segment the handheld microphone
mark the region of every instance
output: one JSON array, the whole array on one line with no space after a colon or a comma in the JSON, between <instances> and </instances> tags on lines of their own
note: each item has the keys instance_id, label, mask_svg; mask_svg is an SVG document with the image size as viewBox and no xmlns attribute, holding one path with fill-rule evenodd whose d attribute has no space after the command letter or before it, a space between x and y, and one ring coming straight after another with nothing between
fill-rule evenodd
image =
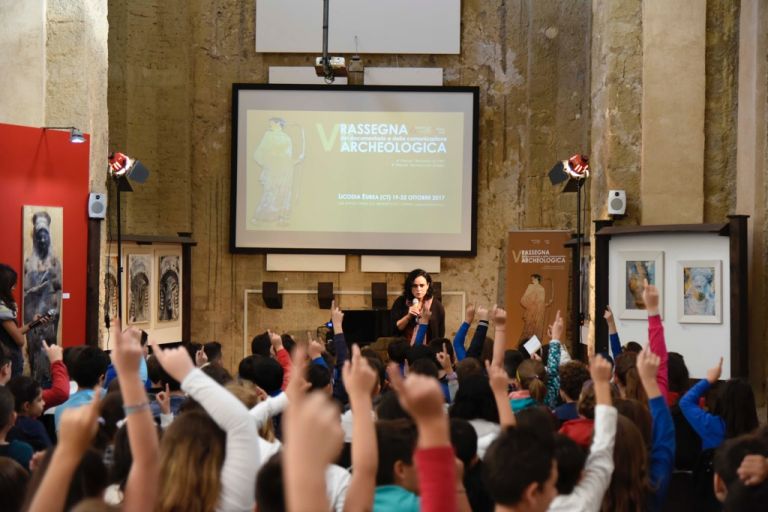
<instances>
[{"instance_id":1,"label":"handheld microphone","mask_svg":"<svg viewBox=\"0 0 768 512\"><path fill-rule=\"evenodd\" d=\"M45 319L49 319L55 315L56 315L57 311L54 309L49 309L45 314L36 320L35 320L29 324L29 329L33 329L40 325Z\"/></svg>"}]
</instances>

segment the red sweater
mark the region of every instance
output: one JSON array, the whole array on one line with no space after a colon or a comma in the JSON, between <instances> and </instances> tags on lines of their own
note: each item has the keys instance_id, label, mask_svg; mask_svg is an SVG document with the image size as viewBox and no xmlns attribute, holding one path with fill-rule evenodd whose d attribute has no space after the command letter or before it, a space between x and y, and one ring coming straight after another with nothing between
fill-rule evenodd
<instances>
[{"instance_id":1,"label":"red sweater","mask_svg":"<svg viewBox=\"0 0 768 512\"><path fill-rule=\"evenodd\" d=\"M414 460L419 480L421 512L457 512L455 455L452 447L448 445L423 449L417 449L414 454Z\"/></svg>"},{"instance_id":2,"label":"red sweater","mask_svg":"<svg viewBox=\"0 0 768 512\"><path fill-rule=\"evenodd\" d=\"M52 387L48 389L43 389L42 396L45 404L43 409L47 409L63 403L68 400L70 388L68 371L62 361L56 361L51 364Z\"/></svg>"},{"instance_id":3,"label":"red sweater","mask_svg":"<svg viewBox=\"0 0 768 512\"><path fill-rule=\"evenodd\" d=\"M665 341L664 333L664 329L659 315L648 316L649 344L650 350L660 358L660 362L657 377L657 382L664 398L668 401L668 353Z\"/></svg>"},{"instance_id":4,"label":"red sweater","mask_svg":"<svg viewBox=\"0 0 768 512\"><path fill-rule=\"evenodd\" d=\"M292 365L292 363L289 352L283 348L279 349L275 355L276 359L282 368L284 373L282 385L282 390L285 390L290 378L290 376Z\"/></svg>"},{"instance_id":5,"label":"red sweater","mask_svg":"<svg viewBox=\"0 0 768 512\"><path fill-rule=\"evenodd\" d=\"M577 418L577 419L566 421L560 428L559 433L564 435L570 438L582 447L589 449L591 445L593 430L594 432L594 420L583 418Z\"/></svg>"}]
</instances>

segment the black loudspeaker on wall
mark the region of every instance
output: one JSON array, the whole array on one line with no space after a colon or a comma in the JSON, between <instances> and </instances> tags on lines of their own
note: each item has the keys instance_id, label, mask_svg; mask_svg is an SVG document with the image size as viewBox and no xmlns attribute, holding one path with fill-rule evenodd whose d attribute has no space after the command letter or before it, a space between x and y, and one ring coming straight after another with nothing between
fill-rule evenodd
<instances>
[{"instance_id":1,"label":"black loudspeaker on wall","mask_svg":"<svg viewBox=\"0 0 768 512\"><path fill-rule=\"evenodd\" d=\"M388 309L387 284L386 282L371 282L371 289L372 309Z\"/></svg>"},{"instance_id":2,"label":"black loudspeaker on wall","mask_svg":"<svg viewBox=\"0 0 768 512\"><path fill-rule=\"evenodd\" d=\"M318 282L318 304L320 309L330 309L334 299L333 288L333 282Z\"/></svg>"},{"instance_id":3,"label":"black loudspeaker on wall","mask_svg":"<svg viewBox=\"0 0 768 512\"><path fill-rule=\"evenodd\" d=\"M92 219L103 219L106 217L107 205L107 197L105 193L89 193L88 210L88 216Z\"/></svg>"},{"instance_id":4,"label":"black loudspeaker on wall","mask_svg":"<svg viewBox=\"0 0 768 512\"><path fill-rule=\"evenodd\" d=\"M278 282L262 282L262 297L267 308L272 309L282 309L283 303L283 295L278 292Z\"/></svg>"}]
</instances>

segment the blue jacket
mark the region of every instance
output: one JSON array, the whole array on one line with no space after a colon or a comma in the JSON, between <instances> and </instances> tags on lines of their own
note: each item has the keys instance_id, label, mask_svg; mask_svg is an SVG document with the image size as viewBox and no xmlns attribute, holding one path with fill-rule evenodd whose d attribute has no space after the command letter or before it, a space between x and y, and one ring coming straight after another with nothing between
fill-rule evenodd
<instances>
[{"instance_id":1,"label":"blue jacket","mask_svg":"<svg viewBox=\"0 0 768 512\"><path fill-rule=\"evenodd\" d=\"M675 460L675 436L673 420L665 399L663 395L649 400L649 406L652 417L652 444L650 454L650 481L654 491L649 500L649 511L661 511L665 504Z\"/></svg>"},{"instance_id":2,"label":"blue jacket","mask_svg":"<svg viewBox=\"0 0 768 512\"><path fill-rule=\"evenodd\" d=\"M707 412L699 407L699 399L710 389L711 385L706 379L702 379L687 392L680 400L678 404L683 414L691 426L701 438L703 450L717 448L725 440L726 427L725 423L721 417Z\"/></svg>"}]
</instances>

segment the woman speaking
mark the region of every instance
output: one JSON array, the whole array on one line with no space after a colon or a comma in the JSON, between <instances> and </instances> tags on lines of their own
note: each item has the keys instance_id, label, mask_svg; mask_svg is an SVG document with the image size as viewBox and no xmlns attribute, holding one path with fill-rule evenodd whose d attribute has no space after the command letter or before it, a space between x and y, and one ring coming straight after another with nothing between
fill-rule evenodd
<instances>
[{"instance_id":1,"label":"woman speaking","mask_svg":"<svg viewBox=\"0 0 768 512\"><path fill-rule=\"evenodd\" d=\"M423 310L429 310L431 314L425 342L432 339L444 337L445 329L445 314L443 306L437 298L433 297L432 278L427 272L421 269L415 269L407 275L404 285L403 294L396 299L391 310L391 317L395 333L408 339L413 343L415 339L416 327Z\"/></svg>"}]
</instances>

